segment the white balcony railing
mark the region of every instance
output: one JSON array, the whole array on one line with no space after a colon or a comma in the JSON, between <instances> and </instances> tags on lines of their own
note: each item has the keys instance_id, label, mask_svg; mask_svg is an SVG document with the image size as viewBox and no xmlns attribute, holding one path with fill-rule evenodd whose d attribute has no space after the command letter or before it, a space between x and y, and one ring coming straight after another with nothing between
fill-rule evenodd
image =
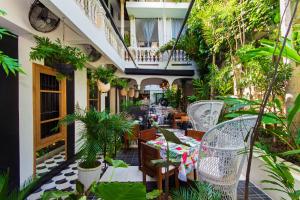
<instances>
[{"instance_id":1,"label":"white balcony railing","mask_svg":"<svg viewBox=\"0 0 300 200\"><path fill-rule=\"evenodd\" d=\"M84 11L86 15L97 28L99 28L104 29L106 37L107 40L118 53L123 59L124 57L124 51L125 49L120 39L113 28L110 21L106 18L105 11L101 4L98 0L74 0Z\"/></svg>"},{"instance_id":2,"label":"white balcony railing","mask_svg":"<svg viewBox=\"0 0 300 200\"><path fill-rule=\"evenodd\" d=\"M163 53L158 52L159 48L155 48L143 47L132 48L130 47L129 49L133 58L137 64L146 63L152 64L166 62L171 52L171 50L168 51L162 54ZM190 60L186 54L187 53L182 50L175 50L171 59L172 62L181 63L190 63ZM130 58L127 52L125 52L125 60L130 62Z\"/></svg>"}]
</instances>

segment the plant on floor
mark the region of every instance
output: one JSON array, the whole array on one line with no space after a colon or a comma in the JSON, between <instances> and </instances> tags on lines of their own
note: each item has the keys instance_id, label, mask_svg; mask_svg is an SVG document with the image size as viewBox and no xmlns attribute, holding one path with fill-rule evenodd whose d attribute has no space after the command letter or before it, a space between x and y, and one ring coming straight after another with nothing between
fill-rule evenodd
<instances>
[{"instance_id":1,"label":"plant on floor","mask_svg":"<svg viewBox=\"0 0 300 200\"><path fill-rule=\"evenodd\" d=\"M280 157L296 164L300 164L300 128L295 126L294 121L296 116L300 111L300 95L299 93L293 105L289 108L287 114L283 114L282 102L278 99L268 102L262 120L263 125L260 129L260 138L256 144L259 153L265 164L265 170L270 178L263 181L263 183L272 185L273 187L264 188L267 190L273 190L280 191L287 194L292 200L298 200L300 196L300 191L296 189L294 177L292 176L291 171L292 170L300 172L298 169L286 164L286 161L281 161L276 157ZM223 98L227 106L226 107L227 113L224 117L231 118L246 114L257 114L259 106L261 105L261 100L236 99L236 98L227 97Z\"/></svg>"},{"instance_id":2,"label":"plant on floor","mask_svg":"<svg viewBox=\"0 0 300 200\"><path fill-rule=\"evenodd\" d=\"M24 70L23 69L20 64L19 64L17 59L12 58L10 57L3 53L5 52L0 51L0 65L2 65L2 67L7 76L11 73L14 75L16 75L16 73L20 73L25 74ZM0 39L4 38L2 37L4 36L15 37L15 35L11 34L8 30L4 28L0 28ZM6 12L4 10L0 9L0 16L2 16L6 15Z\"/></svg>"},{"instance_id":3,"label":"plant on floor","mask_svg":"<svg viewBox=\"0 0 300 200\"><path fill-rule=\"evenodd\" d=\"M173 200L221 200L221 193L213 189L213 187L207 183L197 182L195 182L188 187L182 187L177 190L172 191L171 194Z\"/></svg>"},{"instance_id":4,"label":"plant on floor","mask_svg":"<svg viewBox=\"0 0 300 200\"><path fill-rule=\"evenodd\" d=\"M88 110L81 110L80 108L76 108L75 113L68 115L59 122L59 126L62 125L67 125L73 123L77 121L82 123L82 127L80 133L80 138L78 142L80 145L78 156L80 156L81 160L78 167L79 171L79 181L83 183L86 189L88 189L92 183L100 178L101 167L100 163L97 158L97 157L101 152L105 158L108 152L115 152L117 147L117 143L121 141L121 137L125 132L131 134L132 122L125 119L123 116L115 114L110 114L106 112L99 112L92 108Z\"/></svg>"},{"instance_id":5,"label":"plant on floor","mask_svg":"<svg viewBox=\"0 0 300 200\"><path fill-rule=\"evenodd\" d=\"M76 183L76 191L72 192L63 191L57 190L44 192L42 196L42 200L60 200L64 199L69 200L87 200L87 197L94 195L99 198L103 200L149 200L154 199L160 195L160 192L157 190L153 190L152 192L146 193L146 187L141 183L127 183L111 182L111 180L114 175L114 170L117 168L127 168L128 166L124 161L120 160L116 160L106 157L107 162L111 164L113 171L110 179L108 183L98 183L94 182L86 192L83 185L83 184L78 181Z\"/></svg>"},{"instance_id":6,"label":"plant on floor","mask_svg":"<svg viewBox=\"0 0 300 200\"><path fill-rule=\"evenodd\" d=\"M124 133L131 133L132 122L124 119L123 116L116 114L110 114L106 112L99 112L92 108L88 110L83 110L77 107L75 113L68 115L60 121L59 125L67 125L78 121L82 123L84 127L81 129L80 134L81 135L79 143L82 143L78 155L80 156L81 160L80 166L87 168L93 168L100 164L97 161L97 157L99 153L103 153L104 158L106 156L108 151L114 143L115 137L120 137Z\"/></svg>"},{"instance_id":7,"label":"plant on floor","mask_svg":"<svg viewBox=\"0 0 300 200\"><path fill-rule=\"evenodd\" d=\"M0 199L3 200L25 200L35 186L36 180L30 180L25 183L21 188L15 189L11 191L10 192L9 185L9 169L8 171L2 172L0 172Z\"/></svg>"},{"instance_id":8,"label":"plant on floor","mask_svg":"<svg viewBox=\"0 0 300 200\"><path fill-rule=\"evenodd\" d=\"M260 151L262 155L261 156L265 163L265 169L264 169L269 175L269 179L261 181L263 183L271 186L269 187L264 188L264 190L270 190L283 192L289 196L291 200L299 200L300 198L300 192L299 187L297 190L295 183L295 179L290 171L293 170L299 173L300 171L299 169L292 167L287 165L285 161L279 161L276 156L276 154L274 154L268 151Z\"/></svg>"},{"instance_id":9,"label":"plant on floor","mask_svg":"<svg viewBox=\"0 0 300 200\"><path fill-rule=\"evenodd\" d=\"M48 64L52 66L53 67L57 67L59 71L59 72L68 74L71 70L79 70L84 68L87 61L88 60L86 55L78 48L65 45L58 39L54 42L50 40L50 39L46 37L34 36L34 37L36 41L36 46L31 48L30 57L31 60L35 60L40 61L44 60L48 62ZM59 65L64 65L62 66Z\"/></svg>"}]
</instances>

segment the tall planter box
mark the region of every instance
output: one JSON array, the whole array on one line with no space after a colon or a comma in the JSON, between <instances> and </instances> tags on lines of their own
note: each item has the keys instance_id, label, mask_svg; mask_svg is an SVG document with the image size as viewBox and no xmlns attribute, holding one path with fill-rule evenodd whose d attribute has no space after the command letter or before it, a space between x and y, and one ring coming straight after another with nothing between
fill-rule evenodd
<instances>
[{"instance_id":1,"label":"tall planter box","mask_svg":"<svg viewBox=\"0 0 300 200\"><path fill-rule=\"evenodd\" d=\"M254 184L268 195L274 200L281 200L281 197L288 199L291 199L284 193L279 191L267 190L263 190L263 188L271 188L269 187L275 188L275 186L269 184L261 183L262 180L270 180L270 177L268 177L268 173L262 170L267 168L265 168L264 164L265 165L264 161L259 156L259 154L255 153L253 155L252 163L250 181ZM295 180L295 189L300 188L300 173L294 170L290 169L291 172ZM300 169L300 167L288 162L286 162L287 165L295 168ZM246 177L246 172L247 164L245 164L242 174ZM278 161L283 161L283 159L279 158L278 157Z\"/></svg>"}]
</instances>

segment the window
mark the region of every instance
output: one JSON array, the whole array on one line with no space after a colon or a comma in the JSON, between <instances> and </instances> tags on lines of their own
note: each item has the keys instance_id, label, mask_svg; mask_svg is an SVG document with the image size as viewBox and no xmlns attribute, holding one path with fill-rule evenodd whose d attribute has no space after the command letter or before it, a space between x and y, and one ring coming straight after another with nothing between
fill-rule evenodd
<instances>
[{"instance_id":1,"label":"window","mask_svg":"<svg viewBox=\"0 0 300 200\"><path fill-rule=\"evenodd\" d=\"M40 65L35 64L33 65L34 71L34 80L33 84L34 92L34 103L35 141L35 151L39 150L61 140L66 140L66 127L63 126L56 129L57 126L60 119L66 115L66 79L60 80L56 80L56 73L57 73L54 69Z\"/></svg>"},{"instance_id":2,"label":"window","mask_svg":"<svg viewBox=\"0 0 300 200\"><path fill-rule=\"evenodd\" d=\"M180 30L183 23L183 19L172 19L172 39L176 39L178 35ZM180 35L184 35L186 31L186 28L184 28L182 34Z\"/></svg>"}]
</instances>

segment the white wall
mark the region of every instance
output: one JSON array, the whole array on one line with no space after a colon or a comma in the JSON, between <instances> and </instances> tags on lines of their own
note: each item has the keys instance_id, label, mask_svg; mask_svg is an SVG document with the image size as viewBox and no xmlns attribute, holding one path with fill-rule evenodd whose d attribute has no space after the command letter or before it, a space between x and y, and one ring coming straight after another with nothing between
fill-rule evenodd
<instances>
[{"instance_id":1,"label":"white wall","mask_svg":"<svg viewBox=\"0 0 300 200\"><path fill-rule=\"evenodd\" d=\"M20 74L19 79L19 131L20 153L20 182L21 184L26 180L33 174L34 152L33 145L34 147L33 132L33 96L32 73L32 63L29 58L30 47L34 45L34 40L31 38L19 37L19 62L23 67L26 73L25 75Z\"/></svg>"}]
</instances>

